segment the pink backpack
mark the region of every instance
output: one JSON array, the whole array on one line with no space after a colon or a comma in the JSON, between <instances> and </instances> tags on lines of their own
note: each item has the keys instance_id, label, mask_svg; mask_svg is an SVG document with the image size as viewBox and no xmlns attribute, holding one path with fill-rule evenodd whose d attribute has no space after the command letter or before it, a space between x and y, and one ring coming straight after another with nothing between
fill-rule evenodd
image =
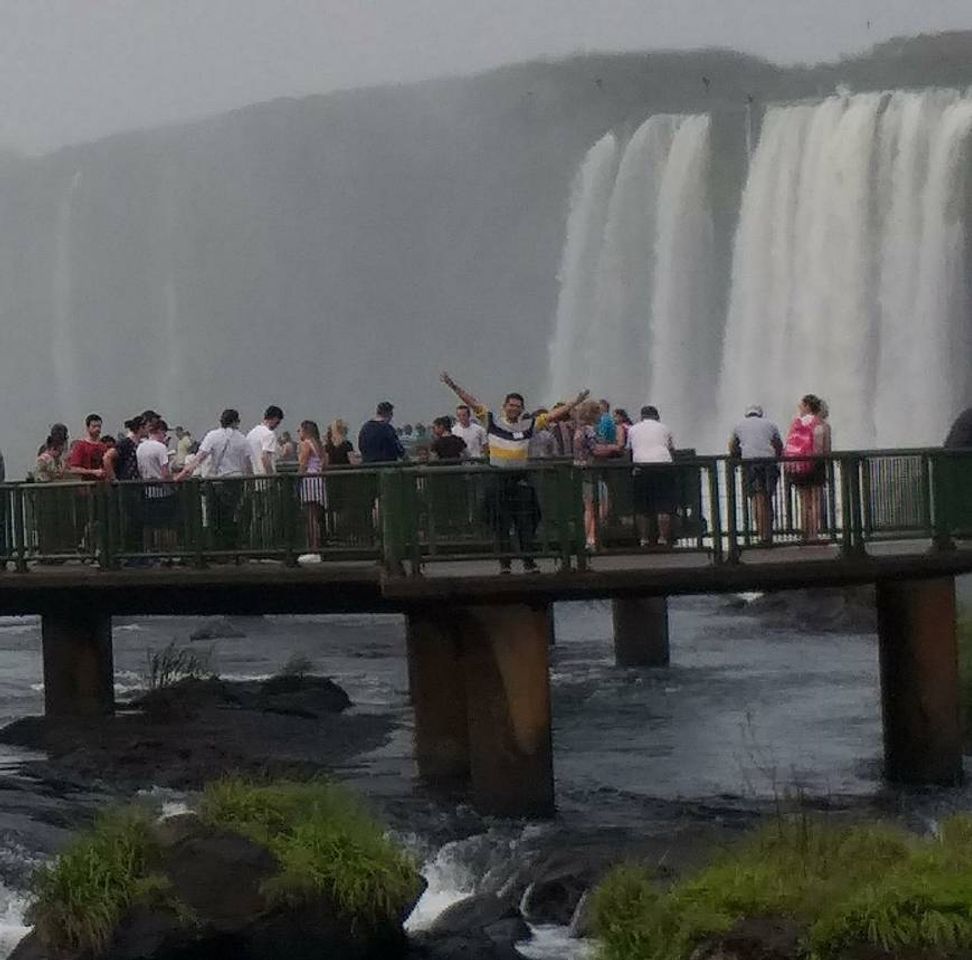
<instances>
[{"instance_id":1,"label":"pink backpack","mask_svg":"<svg viewBox=\"0 0 972 960\"><path fill-rule=\"evenodd\" d=\"M786 472L793 476L805 476L811 473L817 461L796 458L814 454L814 432L819 420L814 415L807 424L801 417L795 418L791 424L784 448L785 468Z\"/></svg>"}]
</instances>

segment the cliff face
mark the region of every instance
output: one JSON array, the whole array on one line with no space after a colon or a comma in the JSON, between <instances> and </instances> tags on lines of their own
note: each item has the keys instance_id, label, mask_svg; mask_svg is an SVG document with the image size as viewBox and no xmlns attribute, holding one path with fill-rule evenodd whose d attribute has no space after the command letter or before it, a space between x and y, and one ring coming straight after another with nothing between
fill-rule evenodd
<instances>
[{"instance_id":1,"label":"cliff face","mask_svg":"<svg viewBox=\"0 0 972 960\"><path fill-rule=\"evenodd\" d=\"M21 474L51 420L66 420L75 432L89 409L101 411L115 430L123 417L150 405L199 432L214 422L223 406L239 406L254 423L266 402L282 403L292 428L302 418L359 420L384 396L397 402L400 419L426 419L452 405L435 378L444 366L489 401L508 389L522 389L539 404L543 384L571 177L586 148L607 129L629 127L655 112L713 111L722 120L727 168L723 230L730 232L746 97L760 101L826 93L845 75L857 87L871 85L972 82L969 36L941 38L949 57L931 40L879 49L869 58L818 68L785 71L759 60L721 51L583 57L564 62L524 64L473 77L267 103L193 124L120 136L35 159L0 163L0 323L4 332L0 372L8 397L23 410L0 436L11 475Z\"/></svg>"}]
</instances>

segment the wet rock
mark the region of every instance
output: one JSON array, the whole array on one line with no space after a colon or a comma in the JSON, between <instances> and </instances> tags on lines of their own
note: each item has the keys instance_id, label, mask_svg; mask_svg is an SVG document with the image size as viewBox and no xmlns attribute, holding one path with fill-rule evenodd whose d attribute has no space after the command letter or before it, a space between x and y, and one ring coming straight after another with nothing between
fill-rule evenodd
<instances>
[{"instance_id":1,"label":"wet rock","mask_svg":"<svg viewBox=\"0 0 972 960\"><path fill-rule=\"evenodd\" d=\"M514 933L513 939L522 939L530 935L529 928L523 920L516 906L511 900L488 893L468 897L450 906L440 914L426 932L433 937L448 934L464 934L474 931L483 931L504 921L513 920L518 922L515 930L511 929L507 932Z\"/></svg>"},{"instance_id":2,"label":"wet rock","mask_svg":"<svg viewBox=\"0 0 972 960\"><path fill-rule=\"evenodd\" d=\"M692 953L691 960L794 960L801 955L800 940L803 929L792 920L774 917L749 917L740 921L726 934L703 943Z\"/></svg>"},{"instance_id":3,"label":"wet rock","mask_svg":"<svg viewBox=\"0 0 972 960\"><path fill-rule=\"evenodd\" d=\"M577 939L591 938L594 934L592 890L586 890L582 895L575 909L569 925L569 937Z\"/></svg>"},{"instance_id":4,"label":"wet rock","mask_svg":"<svg viewBox=\"0 0 972 960\"><path fill-rule=\"evenodd\" d=\"M876 628L876 600L873 586L855 586L851 587L803 589L763 594L738 608L745 614L758 616L770 625L786 629L834 632L873 632Z\"/></svg>"},{"instance_id":5,"label":"wet rock","mask_svg":"<svg viewBox=\"0 0 972 960\"><path fill-rule=\"evenodd\" d=\"M127 912L115 930L102 960L280 960L315 960L329 956L350 960L382 960L405 956L409 947L401 926L424 887L418 876L413 896L397 906L398 920L378 923L346 916L324 895L304 904L280 905L269 902L263 892L265 883L279 872L278 860L265 847L230 831L210 827L192 815L184 815L157 832L162 851L156 870L170 881L173 895L180 901L182 917L172 903L137 907ZM81 960L70 955L52 954L33 932L10 955L18 960Z\"/></svg>"},{"instance_id":6,"label":"wet rock","mask_svg":"<svg viewBox=\"0 0 972 960\"><path fill-rule=\"evenodd\" d=\"M217 639L246 637L246 633L226 617L217 617L206 621L193 629L189 635L190 641L200 641Z\"/></svg>"}]
</instances>

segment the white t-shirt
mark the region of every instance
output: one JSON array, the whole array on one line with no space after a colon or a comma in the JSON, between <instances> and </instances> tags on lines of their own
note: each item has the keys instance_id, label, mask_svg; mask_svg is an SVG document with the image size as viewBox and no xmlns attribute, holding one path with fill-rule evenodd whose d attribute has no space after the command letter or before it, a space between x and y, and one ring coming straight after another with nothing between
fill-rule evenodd
<instances>
[{"instance_id":1,"label":"white t-shirt","mask_svg":"<svg viewBox=\"0 0 972 960\"><path fill-rule=\"evenodd\" d=\"M261 421L247 434L246 439L250 448L253 471L254 475L264 475L268 473L264 466L263 457L265 453L270 455L271 468L269 473L275 473L275 465L278 454L277 438L274 432Z\"/></svg>"},{"instance_id":2,"label":"white t-shirt","mask_svg":"<svg viewBox=\"0 0 972 960\"><path fill-rule=\"evenodd\" d=\"M456 422L451 430L452 434L463 439L466 444L466 455L471 458L479 458L483 456L487 442L487 431L479 424L471 421L467 428Z\"/></svg>"},{"instance_id":3,"label":"white t-shirt","mask_svg":"<svg viewBox=\"0 0 972 960\"><path fill-rule=\"evenodd\" d=\"M199 454L208 454L203 464L204 475L219 478L244 476L249 472L252 461L250 446L243 434L237 429L220 427L208 432L200 445Z\"/></svg>"},{"instance_id":4,"label":"white t-shirt","mask_svg":"<svg viewBox=\"0 0 972 960\"><path fill-rule=\"evenodd\" d=\"M161 480L165 475L164 470L169 464L169 450L161 440L154 440L150 437L140 443L135 451L135 458L138 462L138 474L144 480ZM170 496L175 490L158 487L152 487L145 493L150 497Z\"/></svg>"},{"instance_id":5,"label":"white t-shirt","mask_svg":"<svg viewBox=\"0 0 972 960\"><path fill-rule=\"evenodd\" d=\"M668 427L656 420L646 419L635 424L628 429L628 438L627 443L632 452L632 460L636 463L671 462L673 458L669 446L672 442L672 435Z\"/></svg>"}]
</instances>

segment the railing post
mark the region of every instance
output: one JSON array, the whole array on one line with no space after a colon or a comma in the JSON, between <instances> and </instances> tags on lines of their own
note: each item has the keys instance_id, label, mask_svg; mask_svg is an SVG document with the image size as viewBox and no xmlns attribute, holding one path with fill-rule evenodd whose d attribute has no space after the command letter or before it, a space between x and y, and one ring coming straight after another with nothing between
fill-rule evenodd
<instances>
[{"instance_id":1,"label":"railing post","mask_svg":"<svg viewBox=\"0 0 972 960\"><path fill-rule=\"evenodd\" d=\"M205 554L205 529L203 523L202 501L203 495L203 484L208 481L192 479L183 484L186 493L190 540L193 557L193 566L197 569L202 569L206 567Z\"/></svg>"},{"instance_id":2,"label":"railing post","mask_svg":"<svg viewBox=\"0 0 972 960\"><path fill-rule=\"evenodd\" d=\"M570 570L571 566L572 547L571 532L571 509L572 499L571 468L569 464L559 464L555 466L554 484L560 552L560 564L561 570Z\"/></svg>"},{"instance_id":3,"label":"railing post","mask_svg":"<svg viewBox=\"0 0 972 960\"><path fill-rule=\"evenodd\" d=\"M387 572L396 575L403 575L403 561L406 551L402 513L404 508L402 492L402 474L399 468L388 467L380 470L378 487L379 493L376 509L378 513L382 538L382 552L383 562Z\"/></svg>"},{"instance_id":4,"label":"railing post","mask_svg":"<svg viewBox=\"0 0 972 960\"><path fill-rule=\"evenodd\" d=\"M93 517L98 533L98 547L96 561L100 569L113 569L113 556L109 518L111 507L111 484L97 483L92 491L94 509Z\"/></svg>"},{"instance_id":5,"label":"railing post","mask_svg":"<svg viewBox=\"0 0 972 960\"><path fill-rule=\"evenodd\" d=\"M15 569L21 573L27 572L27 555L25 521L24 487L19 484L13 488L12 506L13 514L13 527L15 562Z\"/></svg>"},{"instance_id":6,"label":"railing post","mask_svg":"<svg viewBox=\"0 0 972 960\"><path fill-rule=\"evenodd\" d=\"M712 457L707 468L708 474L712 547L713 564L721 564L724 560L719 480L719 460Z\"/></svg>"},{"instance_id":7,"label":"railing post","mask_svg":"<svg viewBox=\"0 0 972 960\"><path fill-rule=\"evenodd\" d=\"M578 571L582 572L587 570L589 565L586 547L586 539L584 527L583 478L585 467L571 466L570 470L571 482L571 497L573 520L572 528L573 534L572 542L574 552L576 556L576 566Z\"/></svg>"},{"instance_id":8,"label":"railing post","mask_svg":"<svg viewBox=\"0 0 972 960\"><path fill-rule=\"evenodd\" d=\"M955 546L951 533L952 529L954 479L953 462L947 453L929 454L932 480L933 524L933 550L952 550Z\"/></svg>"},{"instance_id":9,"label":"railing post","mask_svg":"<svg viewBox=\"0 0 972 960\"><path fill-rule=\"evenodd\" d=\"M726 562L734 565L740 561L740 549L738 541L737 520L737 509L736 478L739 461L734 459L728 459L724 463L726 478L727 512L727 551Z\"/></svg>"},{"instance_id":10,"label":"railing post","mask_svg":"<svg viewBox=\"0 0 972 960\"><path fill-rule=\"evenodd\" d=\"M284 549L284 566L293 567L297 565L297 555L295 545L297 526L297 494L294 483L300 483L290 474L280 474L273 478L277 488L275 492L278 503L279 514L282 518L285 536ZM275 497L268 497L271 503Z\"/></svg>"}]
</instances>

